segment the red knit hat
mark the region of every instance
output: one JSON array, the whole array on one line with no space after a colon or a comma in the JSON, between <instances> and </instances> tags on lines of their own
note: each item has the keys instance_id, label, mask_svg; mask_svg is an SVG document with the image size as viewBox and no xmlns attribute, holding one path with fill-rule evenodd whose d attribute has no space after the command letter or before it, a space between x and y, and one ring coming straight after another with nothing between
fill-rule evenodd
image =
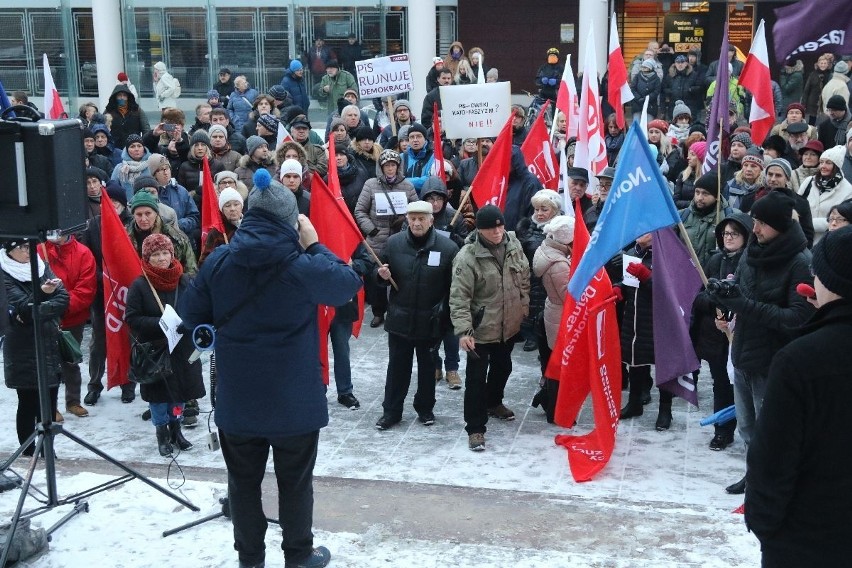
<instances>
[{"instance_id":1,"label":"red knit hat","mask_svg":"<svg viewBox=\"0 0 852 568\"><path fill-rule=\"evenodd\" d=\"M129 80L128 76L125 72L121 71L123 72L119 72L117 76L117 80L120 82L127 81Z\"/></svg>"},{"instance_id":2,"label":"red knit hat","mask_svg":"<svg viewBox=\"0 0 852 568\"><path fill-rule=\"evenodd\" d=\"M660 130L663 134L667 133L669 127L668 123L664 120L660 119L656 119L648 122L648 129L654 128Z\"/></svg>"},{"instance_id":3,"label":"red knit hat","mask_svg":"<svg viewBox=\"0 0 852 568\"><path fill-rule=\"evenodd\" d=\"M147 263L154 252L163 250L167 250L172 254L173 258L175 253L173 243L169 237L161 233L153 233L144 239L142 246L142 258Z\"/></svg>"}]
</instances>

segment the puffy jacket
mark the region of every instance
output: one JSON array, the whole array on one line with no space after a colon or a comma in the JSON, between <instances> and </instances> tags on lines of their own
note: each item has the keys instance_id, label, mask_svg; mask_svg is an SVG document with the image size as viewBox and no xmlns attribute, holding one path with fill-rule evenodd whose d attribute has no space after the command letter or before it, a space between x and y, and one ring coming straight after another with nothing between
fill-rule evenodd
<instances>
[{"instance_id":1,"label":"puffy jacket","mask_svg":"<svg viewBox=\"0 0 852 568\"><path fill-rule=\"evenodd\" d=\"M243 182L249 191L254 187L253 177L258 169L264 168L269 172L271 176L275 177L276 167L273 158L270 156L261 163L252 160L250 156L245 155L240 158L239 165L235 171L239 181Z\"/></svg>"},{"instance_id":2,"label":"puffy jacket","mask_svg":"<svg viewBox=\"0 0 852 568\"><path fill-rule=\"evenodd\" d=\"M33 323L32 318L33 287L31 282L22 282L3 271L4 284L10 312L20 317L23 323L13 318L3 341L4 375L6 387L13 389L38 389ZM41 296L42 331L45 350L45 366L47 386L52 388L59 386L61 373L61 363L58 349L59 333L58 324L69 303L69 296L64 286L60 284L51 295L47 296L38 291ZM39 285L56 276L46 266L39 280ZM0 254L6 254L4 250Z\"/></svg>"},{"instance_id":3,"label":"puffy jacket","mask_svg":"<svg viewBox=\"0 0 852 568\"><path fill-rule=\"evenodd\" d=\"M813 279L810 274L811 252L806 248L807 242L799 223L794 223L790 228L765 245L760 245L753 235L737 268L736 277L742 296L735 306L727 306L736 312L736 324L732 349L732 359L734 367L745 371L766 374L773 356L792 338L793 329L802 324L815 311L812 306L796 292L796 286L801 283L813 284Z\"/></svg>"},{"instance_id":4,"label":"puffy jacket","mask_svg":"<svg viewBox=\"0 0 852 568\"><path fill-rule=\"evenodd\" d=\"M150 152L145 148L143 157L138 161L132 159L128 154L126 149L122 151L122 162L115 167L112 174L111 179L119 182L125 190L129 202L132 198L134 194L133 185L137 178L144 175L149 175L148 164L147 160L150 156Z\"/></svg>"},{"instance_id":5,"label":"puffy jacket","mask_svg":"<svg viewBox=\"0 0 852 568\"><path fill-rule=\"evenodd\" d=\"M422 187L426 180L429 176L434 162L434 154L431 141L427 143L421 150L416 152L410 145L405 152L401 154L402 162L400 169L415 188L419 194Z\"/></svg>"},{"instance_id":6,"label":"puffy jacket","mask_svg":"<svg viewBox=\"0 0 852 568\"><path fill-rule=\"evenodd\" d=\"M384 327L385 331L414 340L425 340L438 341L446 332L450 325L448 299L452 277L452 265L459 248L455 243L431 229L422 244L418 244L409 229L390 236L380 257L381 261L389 265L390 271L399 289L391 287ZM377 283L390 286L390 282L376 276Z\"/></svg>"},{"instance_id":7,"label":"puffy jacket","mask_svg":"<svg viewBox=\"0 0 852 568\"><path fill-rule=\"evenodd\" d=\"M189 235L200 227L200 216L199 209L192 197L185 187L172 178L168 184L158 187L158 198L160 202L166 204L175 210L180 230Z\"/></svg>"},{"instance_id":8,"label":"puffy jacket","mask_svg":"<svg viewBox=\"0 0 852 568\"><path fill-rule=\"evenodd\" d=\"M319 339L317 315L319 305L343 306L363 284L357 273L318 242L303 250L295 229L277 217L258 209L249 209L229 246L217 248L208 258L179 305L178 311L188 327L203 323L214 323L244 302L247 296L251 298L226 324L217 326L216 361L218 373L216 423L225 433L247 437L273 437L301 435L316 431L328 424L328 406L319 363Z\"/></svg>"},{"instance_id":9,"label":"puffy jacket","mask_svg":"<svg viewBox=\"0 0 852 568\"><path fill-rule=\"evenodd\" d=\"M305 79L304 77L298 78L288 69L285 73L280 83L291 96L293 100L293 104L307 111L310 106L310 100Z\"/></svg>"},{"instance_id":10,"label":"puffy jacket","mask_svg":"<svg viewBox=\"0 0 852 568\"><path fill-rule=\"evenodd\" d=\"M345 170L338 168L338 176L343 197L348 208L353 215L359 198L362 192L364 185L368 178L367 174L354 159ZM328 184L328 174L323 178Z\"/></svg>"},{"instance_id":11,"label":"puffy jacket","mask_svg":"<svg viewBox=\"0 0 852 568\"><path fill-rule=\"evenodd\" d=\"M71 236L65 244L58 244L50 242L45 243L44 248L39 247L39 252L43 257L46 250L46 260L55 274L62 282L69 295L69 303L61 321L61 326L66 329L85 324L89 317L89 309L95 298L98 286L96 279L96 264L94 254L84 245Z\"/></svg>"},{"instance_id":12,"label":"puffy jacket","mask_svg":"<svg viewBox=\"0 0 852 568\"><path fill-rule=\"evenodd\" d=\"M252 105L258 94L256 89L250 87L244 92L239 92L236 88L230 96L227 109L230 117L230 121L236 132L240 132L248 119L249 115L253 109Z\"/></svg>"},{"instance_id":13,"label":"puffy jacket","mask_svg":"<svg viewBox=\"0 0 852 568\"><path fill-rule=\"evenodd\" d=\"M483 343L508 342L519 333L521 324L529 309L529 285L530 268L521 246L513 232L507 231L504 241L506 249L502 269L492 254L481 241L478 230L468 236L465 245L456 256L453 266L454 273L450 294L450 311L455 334L462 335L473 329L473 317L484 307L482 320L473 333L476 342Z\"/></svg>"},{"instance_id":14,"label":"puffy jacket","mask_svg":"<svg viewBox=\"0 0 852 568\"><path fill-rule=\"evenodd\" d=\"M693 117L697 117L703 105L703 79L694 72L688 63L683 71L678 71L673 64L663 79L661 88L665 107L665 114L668 119L673 119L673 112L676 101L683 101L689 108Z\"/></svg>"},{"instance_id":15,"label":"puffy jacket","mask_svg":"<svg viewBox=\"0 0 852 568\"><path fill-rule=\"evenodd\" d=\"M171 107L177 107L177 100L181 93L181 87L179 81L169 74L165 65L163 62L158 62L153 67L159 74L159 80L154 83L154 94L160 109Z\"/></svg>"},{"instance_id":16,"label":"puffy jacket","mask_svg":"<svg viewBox=\"0 0 852 568\"><path fill-rule=\"evenodd\" d=\"M640 72L635 76L631 82L630 87L634 97L630 104L632 112L636 113L642 111L645 97L648 96L648 116L655 117L658 113L658 107L659 97L661 93L661 79L655 72L647 76Z\"/></svg>"},{"instance_id":17,"label":"puffy jacket","mask_svg":"<svg viewBox=\"0 0 852 568\"><path fill-rule=\"evenodd\" d=\"M104 112L112 117L111 125L108 130L111 134L117 148L124 148L127 136L131 134L137 134L141 135L151 129L145 112L141 110L135 97L128 87L124 83L119 83L113 89ZM116 96L121 92L127 94L127 112L123 113L119 112ZM91 131L96 132L94 125Z\"/></svg>"},{"instance_id":18,"label":"puffy jacket","mask_svg":"<svg viewBox=\"0 0 852 568\"><path fill-rule=\"evenodd\" d=\"M559 86L563 72L564 66L559 63L555 64L545 63L539 67L536 75L535 82L536 86L539 87L539 94L542 98L551 100L555 103Z\"/></svg>"},{"instance_id":19,"label":"puffy jacket","mask_svg":"<svg viewBox=\"0 0 852 568\"><path fill-rule=\"evenodd\" d=\"M201 187L203 167L203 161L197 158L190 152L187 157L187 160L182 163L176 172L176 177L177 183L183 186L195 202L199 210L201 207ZM209 159L209 167L212 180L217 174L225 170L223 165L218 159Z\"/></svg>"},{"instance_id":20,"label":"puffy jacket","mask_svg":"<svg viewBox=\"0 0 852 568\"><path fill-rule=\"evenodd\" d=\"M852 198L852 183L844 178L832 189L821 192L816 185L814 176L802 181L800 188L802 195L807 201L810 208L814 232L813 243L819 241L828 229L827 217L833 207L848 199Z\"/></svg>"},{"instance_id":21,"label":"puffy jacket","mask_svg":"<svg viewBox=\"0 0 852 568\"><path fill-rule=\"evenodd\" d=\"M376 215L376 194L399 192L404 192L408 203L416 201L418 197L413 185L400 174L390 184L383 176L367 180L364 185L355 207L355 219L370 246L380 255L390 235L400 230L405 217L405 210L397 209L396 215Z\"/></svg>"},{"instance_id":22,"label":"puffy jacket","mask_svg":"<svg viewBox=\"0 0 852 568\"><path fill-rule=\"evenodd\" d=\"M567 284L570 276L570 269L571 257L568 245L564 245L551 238L546 238L535 252L532 266L533 272L541 281L547 296L544 305L543 316L548 346L552 349L559 329Z\"/></svg>"}]
</instances>

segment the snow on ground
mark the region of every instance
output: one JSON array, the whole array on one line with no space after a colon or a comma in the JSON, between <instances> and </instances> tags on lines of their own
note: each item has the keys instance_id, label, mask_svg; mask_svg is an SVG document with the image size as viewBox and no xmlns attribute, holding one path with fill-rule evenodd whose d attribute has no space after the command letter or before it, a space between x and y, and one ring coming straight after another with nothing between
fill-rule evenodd
<instances>
[{"instance_id":1,"label":"snow on ground","mask_svg":"<svg viewBox=\"0 0 852 568\"><path fill-rule=\"evenodd\" d=\"M380 415L387 355L385 333L365 327L360 339L352 341L353 382L362 409L352 412L337 404L333 385L329 392L330 424L322 433L316 475L323 478L425 484L441 490L502 490L540 496L550 504L571 506L571 518L553 518L555 524L587 523L601 534L574 542L555 542L547 548L522 546L529 540L447 539L398 531L397 518L375 518L350 532L330 531L315 522L316 542L330 547L335 567L437 566L490 567L515 566L753 566L759 563L759 544L744 528L741 515L730 514L743 500L726 494L722 488L743 476L744 449L740 441L722 453L708 450L712 429L699 427L698 420L711 412L712 402L709 373L704 372L699 383L701 411L676 400L673 427L669 432L655 432L656 392L643 417L621 424L612 460L593 482L578 484L571 478L565 450L553 444L553 436L566 431L546 423L542 410L528 407L539 381L535 354L514 350L515 369L507 387L505 402L518 416L514 422L489 421L486 452L469 452L462 416L463 390L451 392L443 381L437 387L436 424L428 429L417 423L410 394L402 424L383 433L372 426ZM145 568L170 564L206 567L237 566L229 522L220 519L163 539L161 531L219 511L218 499L226 493L226 475L221 453L206 450L207 415L202 413L198 427L186 431L195 448L178 456L188 478L179 491L202 509L195 514L137 480L89 498L89 512L77 516L54 533L50 551L26 565L49 568L95 566ZM119 460L155 468L153 477L163 484L178 484L181 474L157 453L153 427L139 418L146 403L121 404L118 389L111 390L83 420L66 414L65 428ZM63 436L58 438L59 495L67 495L103 482L115 470ZM17 449L14 421L15 392L0 388L0 404L8 410L0 415L0 459ZM267 532L267 566L281 565L278 530ZM0 518L11 518L19 491L0 494ZM49 527L69 509L65 506L36 518L34 524ZM192 473L196 467L221 471L221 482ZM584 407L576 430L590 429L591 412ZM659 533L675 535L662 544L652 538ZM27 462L19 459L12 468L23 474ZM448 514L466 515L447 502ZM203 399L202 410L210 410L209 399ZM28 498L25 511L38 505ZM64 410L64 397L60 389L60 410ZM621 534L629 525L632 535Z\"/></svg>"}]
</instances>

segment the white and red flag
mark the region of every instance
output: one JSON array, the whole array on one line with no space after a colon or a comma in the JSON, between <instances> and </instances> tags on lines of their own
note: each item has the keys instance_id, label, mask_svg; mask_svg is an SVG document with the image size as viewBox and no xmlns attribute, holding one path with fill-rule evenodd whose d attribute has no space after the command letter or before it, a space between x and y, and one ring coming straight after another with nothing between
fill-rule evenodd
<instances>
[{"instance_id":1,"label":"white and red flag","mask_svg":"<svg viewBox=\"0 0 852 568\"><path fill-rule=\"evenodd\" d=\"M529 168L539 180L544 188L556 190L559 182L553 149L544 120L549 102L549 99L542 107L521 147L521 151Z\"/></svg>"},{"instance_id":2,"label":"white and red flag","mask_svg":"<svg viewBox=\"0 0 852 568\"><path fill-rule=\"evenodd\" d=\"M43 54L44 84L44 110L45 118L53 120L64 118L68 116L65 110L53 79L48 60L47 54Z\"/></svg>"},{"instance_id":3,"label":"white and red flag","mask_svg":"<svg viewBox=\"0 0 852 568\"><path fill-rule=\"evenodd\" d=\"M625 63L619 41L616 16L613 12L610 31L608 55L608 86L607 99L610 105L615 109L617 125L623 130L625 129L625 121L623 108L626 103L632 101L634 97L629 86Z\"/></svg>"},{"instance_id":4,"label":"white and red flag","mask_svg":"<svg viewBox=\"0 0 852 568\"><path fill-rule=\"evenodd\" d=\"M749 118L752 139L758 144L762 143L771 130L775 122L775 112L768 58L768 53L763 20L761 20L753 38L752 44L744 66L739 78L739 84L750 91L753 97Z\"/></svg>"},{"instance_id":5,"label":"white and red flag","mask_svg":"<svg viewBox=\"0 0 852 568\"><path fill-rule=\"evenodd\" d=\"M576 137L578 133L578 125L579 119L577 106L578 102L578 96L574 74L570 61L570 54L568 54L557 94L556 108L566 116L566 138ZM554 118L553 127L555 131L556 120Z\"/></svg>"},{"instance_id":6,"label":"white and red flag","mask_svg":"<svg viewBox=\"0 0 852 568\"><path fill-rule=\"evenodd\" d=\"M581 90L577 140L574 165L588 170L591 175L599 175L608 164L604 136L603 119L601 115L598 78L593 32L591 27L587 43L583 69L583 78Z\"/></svg>"}]
</instances>

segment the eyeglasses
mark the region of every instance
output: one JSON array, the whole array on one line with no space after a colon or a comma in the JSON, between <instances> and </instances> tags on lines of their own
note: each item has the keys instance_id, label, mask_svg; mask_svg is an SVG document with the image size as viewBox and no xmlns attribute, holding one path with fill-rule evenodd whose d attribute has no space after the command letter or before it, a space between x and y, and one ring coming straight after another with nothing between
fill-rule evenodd
<instances>
[{"instance_id":1,"label":"eyeglasses","mask_svg":"<svg viewBox=\"0 0 852 568\"><path fill-rule=\"evenodd\" d=\"M849 222L845 217L841 216L827 216L826 219L827 223L840 223L844 222L848 223Z\"/></svg>"},{"instance_id":2,"label":"eyeglasses","mask_svg":"<svg viewBox=\"0 0 852 568\"><path fill-rule=\"evenodd\" d=\"M722 233L723 238L729 238L733 239L734 238L740 237L743 235L742 234L738 232L734 232L726 231Z\"/></svg>"},{"instance_id":3,"label":"eyeglasses","mask_svg":"<svg viewBox=\"0 0 852 568\"><path fill-rule=\"evenodd\" d=\"M230 179L224 179L220 181L218 185L223 186L236 186L236 182L234 180Z\"/></svg>"}]
</instances>

